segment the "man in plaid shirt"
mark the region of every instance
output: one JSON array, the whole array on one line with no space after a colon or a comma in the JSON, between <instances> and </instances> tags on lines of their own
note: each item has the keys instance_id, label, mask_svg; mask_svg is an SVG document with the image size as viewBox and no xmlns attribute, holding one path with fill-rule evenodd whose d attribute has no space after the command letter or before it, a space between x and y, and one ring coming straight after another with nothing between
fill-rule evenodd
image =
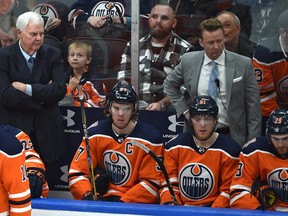
<instances>
[{"instance_id":1,"label":"man in plaid shirt","mask_svg":"<svg viewBox=\"0 0 288 216\"><path fill-rule=\"evenodd\" d=\"M173 32L173 30L177 23L173 9L167 4L157 4L152 9L149 18L150 34L147 35L140 39L139 68L139 94L140 104L146 104L146 110L174 110L168 98L164 95L163 88L163 82L166 77L174 68L179 62L182 55L190 49L195 50L193 46ZM124 79L129 82L131 78L131 41L128 42L123 54L122 53L121 67L118 73L118 80Z\"/></svg>"}]
</instances>

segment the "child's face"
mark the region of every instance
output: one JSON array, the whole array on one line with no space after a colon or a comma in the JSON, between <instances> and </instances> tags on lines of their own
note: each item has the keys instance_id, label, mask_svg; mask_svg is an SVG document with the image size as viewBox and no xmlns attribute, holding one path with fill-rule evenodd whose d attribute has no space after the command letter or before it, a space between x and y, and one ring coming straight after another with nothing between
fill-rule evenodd
<instances>
[{"instance_id":1,"label":"child's face","mask_svg":"<svg viewBox=\"0 0 288 216\"><path fill-rule=\"evenodd\" d=\"M67 58L70 65L73 69L80 69L86 67L86 65L90 63L91 59L87 57L86 53L83 49L79 48L74 48L76 49L71 49L69 52L68 58Z\"/></svg>"}]
</instances>

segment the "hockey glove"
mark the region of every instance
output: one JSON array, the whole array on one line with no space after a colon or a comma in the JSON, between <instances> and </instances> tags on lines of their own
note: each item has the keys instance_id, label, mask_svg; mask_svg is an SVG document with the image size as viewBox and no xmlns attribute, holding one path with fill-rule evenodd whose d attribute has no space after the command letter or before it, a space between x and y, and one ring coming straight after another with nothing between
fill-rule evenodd
<instances>
[{"instance_id":1,"label":"hockey glove","mask_svg":"<svg viewBox=\"0 0 288 216\"><path fill-rule=\"evenodd\" d=\"M105 169L96 169L95 172L95 181L97 193L98 194L101 196L103 196L108 190L108 188L109 184L112 179L109 174L108 175Z\"/></svg>"},{"instance_id":2,"label":"hockey glove","mask_svg":"<svg viewBox=\"0 0 288 216\"><path fill-rule=\"evenodd\" d=\"M94 197L92 191L88 191L88 193L87 191L82 199L83 200L94 200Z\"/></svg>"},{"instance_id":3,"label":"hockey glove","mask_svg":"<svg viewBox=\"0 0 288 216\"><path fill-rule=\"evenodd\" d=\"M254 181L251 188L251 194L255 196L258 200L260 204L260 206L256 209L260 209L263 210L268 209L272 207L276 199L276 195L275 191L265 182L261 181L256 180L258 181Z\"/></svg>"},{"instance_id":4,"label":"hockey glove","mask_svg":"<svg viewBox=\"0 0 288 216\"><path fill-rule=\"evenodd\" d=\"M42 194L42 190L43 184L45 181L45 176L40 172L36 170L30 170L32 169L26 171L28 171L29 185L30 183L31 198L40 198Z\"/></svg>"}]
</instances>

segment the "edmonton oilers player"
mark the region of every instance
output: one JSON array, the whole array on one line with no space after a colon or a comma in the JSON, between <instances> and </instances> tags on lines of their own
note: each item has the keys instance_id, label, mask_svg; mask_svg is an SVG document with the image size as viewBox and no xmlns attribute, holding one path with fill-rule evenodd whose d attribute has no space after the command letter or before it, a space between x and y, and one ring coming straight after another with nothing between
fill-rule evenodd
<instances>
[{"instance_id":1,"label":"edmonton oilers player","mask_svg":"<svg viewBox=\"0 0 288 216\"><path fill-rule=\"evenodd\" d=\"M193 99L189 112L191 117L190 122L192 128L193 134L188 132L180 134L165 144L164 159L164 163L174 190L179 205L207 206L223 208L229 207L229 193L231 180L237 169L238 161L238 157L241 150L240 146L228 136L215 132L218 115L218 108L216 103L212 97L208 96L198 96ZM160 192L162 204L172 204L168 189L165 186ZM163 178L162 185L165 185L165 180Z\"/></svg>"},{"instance_id":2,"label":"edmonton oilers player","mask_svg":"<svg viewBox=\"0 0 288 216\"><path fill-rule=\"evenodd\" d=\"M156 129L151 126L138 122L138 100L137 95L133 87L125 81L120 81L113 87L112 91L108 97L105 113L108 119L99 121L98 125L89 129L90 150L93 166L97 175L95 179L97 195L98 199L106 201L118 201L138 203L159 203L159 196L158 189L160 184L161 174L155 161L144 151L136 146L132 145L131 140L135 140L146 146L154 152L157 156L162 157L163 151L163 143L161 134ZM81 144L76 152L71 164L69 172L69 185L71 193L75 199L93 200L92 187L89 179L90 173L88 164L87 151L85 140L84 138Z\"/></svg>"},{"instance_id":3,"label":"edmonton oilers player","mask_svg":"<svg viewBox=\"0 0 288 216\"><path fill-rule=\"evenodd\" d=\"M288 211L288 110L279 109L273 111L270 115L266 123L266 135L252 140L245 145L240 155L239 167L232 181L231 188L231 208L258 209L266 209L280 211ZM256 180L260 182L260 188L253 187ZM253 192L258 189L255 193Z\"/></svg>"}]
</instances>

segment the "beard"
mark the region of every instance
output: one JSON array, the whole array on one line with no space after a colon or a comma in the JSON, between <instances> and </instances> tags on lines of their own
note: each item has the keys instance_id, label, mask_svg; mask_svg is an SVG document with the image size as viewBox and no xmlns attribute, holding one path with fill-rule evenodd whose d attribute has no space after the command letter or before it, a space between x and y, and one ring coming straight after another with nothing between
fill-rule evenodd
<instances>
[{"instance_id":1,"label":"beard","mask_svg":"<svg viewBox=\"0 0 288 216\"><path fill-rule=\"evenodd\" d=\"M167 36L171 34L172 30L173 29L164 29L160 28L157 26L153 28L152 28L150 32L151 36L158 39L162 39L167 37Z\"/></svg>"}]
</instances>

